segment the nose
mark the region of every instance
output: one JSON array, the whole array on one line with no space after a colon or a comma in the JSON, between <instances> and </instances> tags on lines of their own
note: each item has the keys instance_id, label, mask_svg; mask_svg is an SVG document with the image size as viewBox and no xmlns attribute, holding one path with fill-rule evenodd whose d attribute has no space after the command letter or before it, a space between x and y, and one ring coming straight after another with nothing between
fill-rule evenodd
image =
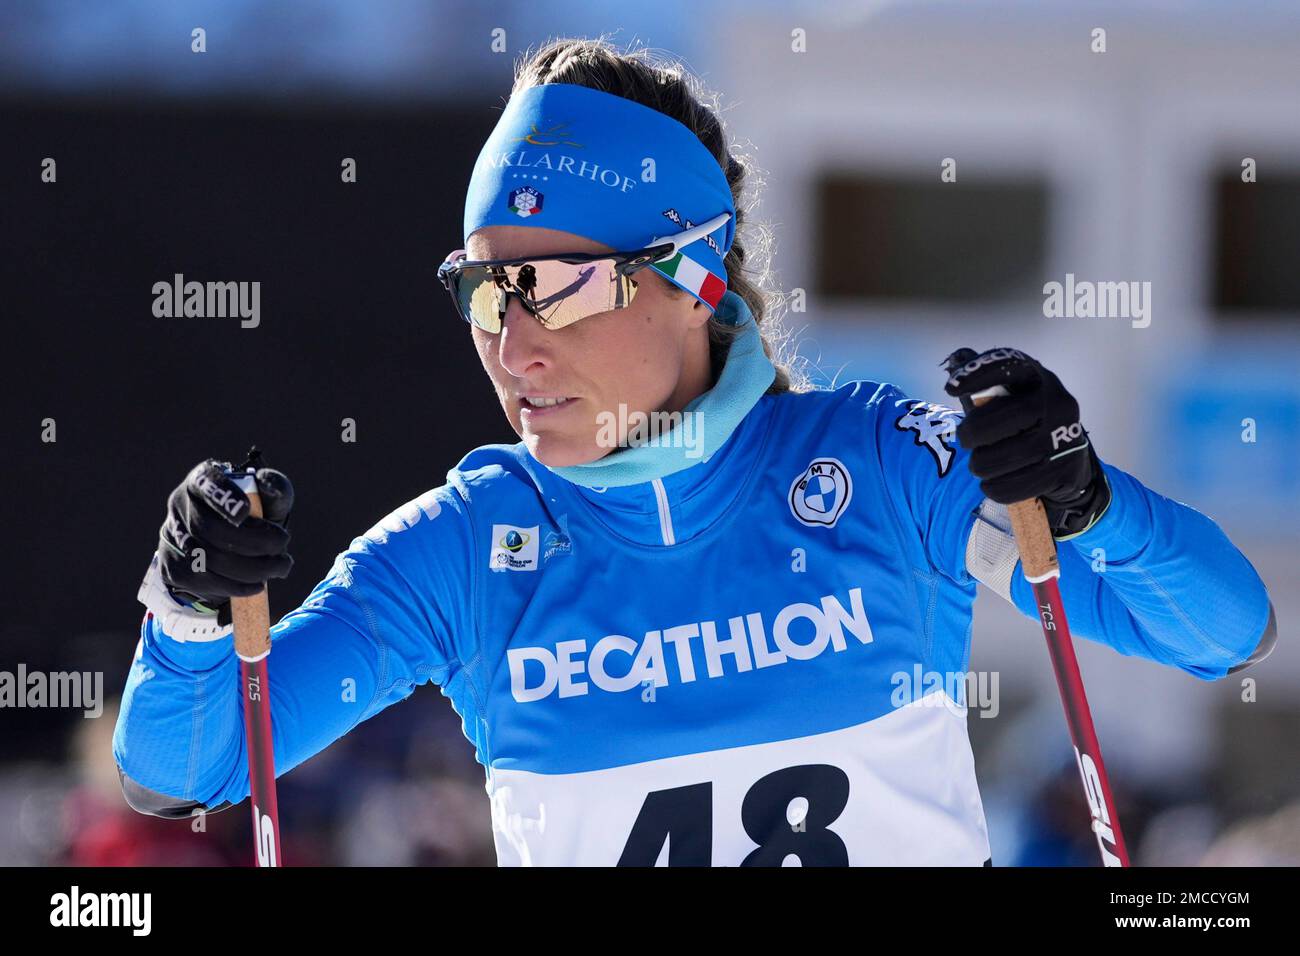
<instances>
[{"instance_id":1,"label":"nose","mask_svg":"<svg viewBox=\"0 0 1300 956\"><path fill-rule=\"evenodd\" d=\"M542 371L550 364L549 347L546 331L533 315L526 310L516 295L509 295L498 343L498 355L501 366L515 378L524 378Z\"/></svg>"}]
</instances>

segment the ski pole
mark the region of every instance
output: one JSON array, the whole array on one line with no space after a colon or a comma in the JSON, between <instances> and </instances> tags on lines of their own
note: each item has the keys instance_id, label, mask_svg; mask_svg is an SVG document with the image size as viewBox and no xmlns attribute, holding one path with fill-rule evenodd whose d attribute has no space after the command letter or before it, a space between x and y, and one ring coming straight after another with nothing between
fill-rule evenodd
<instances>
[{"instance_id":1,"label":"ski pole","mask_svg":"<svg viewBox=\"0 0 1300 956\"><path fill-rule=\"evenodd\" d=\"M271 648L267 591L264 585L260 592L250 597L232 597L231 604L236 653L240 661L244 721L250 774L250 792L256 863L260 867L274 867L282 865L277 801L267 663ZM232 476L249 500L251 517L261 518L263 513L255 476L256 449L252 449L243 473Z\"/></svg>"},{"instance_id":2,"label":"ski pole","mask_svg":"<svg viewBox=\"0 0 1300 956\"><path fill-rule=\"evenodd\" d=\"M1125 867L1130 866L1128 854L1071 638L1059 588L1060 571L1055 543L1042 502L1035 498L1009 504L1008 509L1013 532L1021 558L1022 571L1033 590L1044 636L1047 643L1091 817L1091 828L1096 837L1103 865ZM1004 386L998 385L971 395L971 403L976 406L1008 393Z\"/></svg>"}]
</instances>

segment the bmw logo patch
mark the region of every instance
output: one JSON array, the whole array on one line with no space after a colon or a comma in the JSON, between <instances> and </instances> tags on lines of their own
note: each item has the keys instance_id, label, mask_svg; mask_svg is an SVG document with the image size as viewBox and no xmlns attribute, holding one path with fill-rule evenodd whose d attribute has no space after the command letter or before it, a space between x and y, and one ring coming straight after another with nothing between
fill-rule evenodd
<instances>
[{"instance_id":1,"label":"bmw logo patch","mask_svg":"<svg viewBox=\"0 0 1300 956\"><path fill-rule=\"evenodd\" d=\"M790 509L795 518L804 525L834 527L849 504L852 494L852 481L848 471L840 461L834 458L822 457L812 461L804 472L795 479L790 489L789 498Z\"/></svg>"}]
</instances>

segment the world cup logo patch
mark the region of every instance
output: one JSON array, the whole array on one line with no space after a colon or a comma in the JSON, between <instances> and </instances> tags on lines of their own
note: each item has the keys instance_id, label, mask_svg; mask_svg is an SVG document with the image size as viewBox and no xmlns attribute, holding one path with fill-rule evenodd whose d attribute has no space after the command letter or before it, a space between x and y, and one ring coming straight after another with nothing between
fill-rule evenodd
<instances>
[{"instance_id":1,"label":"world cup logo patch","mask_svg":"<svg viewBox=\"0 0 1300 956\"><path fill-rule=\"evenodd\" d=\"M523 527L493 524L492 539L493 545L489 557L489 569L493 571L534 571L538 568L539 545L539 526Z\"/></svg>"},{"instance_id":2,"label":"world cup logo patch","mask_svg":"<svg viewBox=\"0 0 1300 956\"><path fill-rule=\"evenodd\" d=\"M838 459L823 457L815 459L794 481L789 492L789 503L792 515L804 525L834 527L850 502L852 494L852 481L849 472Z\"/></svg>"},{"instance_id":3,"label":"world cup logo patch","mask_svg":"<svg viewBox=\"0 0 1300 956\"><path fill-rule=\"evenodd\" d=\"M523 186L510 192L508 198L508 208L522 218L527 218L538 214L542 211L544 196L539 190L530 186Z\"/></svg>"}]
</instances>

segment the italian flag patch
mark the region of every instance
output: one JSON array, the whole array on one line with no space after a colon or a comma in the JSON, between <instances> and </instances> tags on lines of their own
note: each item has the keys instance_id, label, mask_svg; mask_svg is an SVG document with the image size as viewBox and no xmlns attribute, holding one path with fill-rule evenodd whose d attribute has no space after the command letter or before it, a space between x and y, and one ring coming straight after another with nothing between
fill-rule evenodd
<instances>
[{"instance_id":1,"label":"italian flag patch","mask_svg":"<svg viewBox=\"0 0 1300 956\"><path fill-rule=\"evenodd\" d=\"M660 263L656 263L653 267L695 295L716 310L719 302L726 290L726 285L721 279L679 252L673 258Z\"/></svg>"}]
</instances>

